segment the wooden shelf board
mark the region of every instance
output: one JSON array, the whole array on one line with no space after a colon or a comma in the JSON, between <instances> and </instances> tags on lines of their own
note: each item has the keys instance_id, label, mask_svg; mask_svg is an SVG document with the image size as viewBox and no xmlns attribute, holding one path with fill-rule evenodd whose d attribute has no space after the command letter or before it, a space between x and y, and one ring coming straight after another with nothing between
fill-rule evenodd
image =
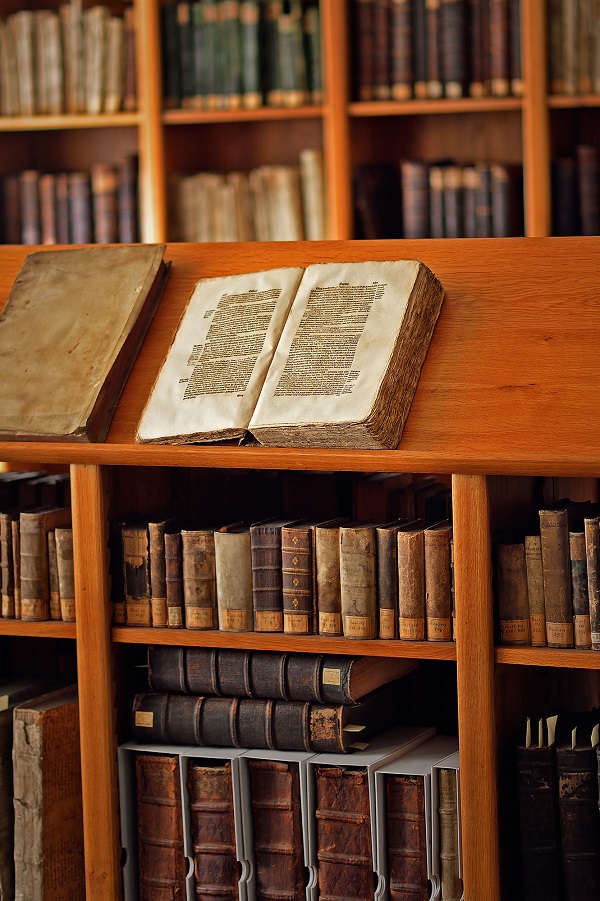
<instances>
[{"instance_id":1,"label":"wooden shelf board","mask_svg":"<svg viewBox=\"0 0 600 901\"><path fill-rule=\"evenodd\" d=\"M586 669L600 669L600 651L595 650L522 647L503 647L495 648L495 659L497 663L555 667L562 667Z\"/></svg>"},{"instance_id":2,"label":"wooden shelf board","mask_svg":"<svg viewBox=\"0 0 600 901\"><path fill-rule=\"evenodd\" d=\"M319 636L301 636L278 633L265 633L247 632L243 633L223 632L218 630L200 631L181 629L144 628L120 626L112 626L112 641L121 643L238 648L280 651L296 651L318 653L400 657L427 659L456 660L456 651L454 642L420 642L373 640L351 640L340 638L326 638Z\"/></svg>"},{"instance_id":3,"label":"wooden shelf board","mask_svg":"<svg viewBox=\"0 0 600 901\"><path fill-rule=\"evenodd\" d=\"M71 115L49 116L39 115L27 117L0 117L0 132L44 131L49 130L74 130L94 128L105 128L137 126L142 120L142 115L138 112L126 113L107 114L93 115Z\"/></svg>"},{"instance_id":4,"label":"wooden shelf board","mask_svg":"<svg viewBox=\"0 0 600 901\"><path fill-rule=\"evenodd\" d=\"M164 110L161 117L163 124L168 125L255 122L273 120L296 120L322 118L324 109L320 106L304 106L296 108L284 108L262 107L255 110L218 110L210 111L202 110L198 111L190 110Z\"/></svg>"},{"instance_id":5,"label":"wooden shelf board","mask_svg":"<svg viewBox=\"0 0 600 901\"><path fill-rule=\"evenodd\" d=\"M0 619L0 635L53 638L63 638L76 639L76 624L54 621L32 622L17 620Z\"/></svg>"},{"instance_id":6,"label":"wooden shelf board","mask_svg":"<svg viewBox=\"0 0 600 901\"><path fill-rule=\"evenodd\" d=\"M600 94L582 94L580 95L549 95L547 101L549 107L554 109L563 108L587 108L600 106Z\"/></svg>"},{"instance_id":7,"label":"wooden shelf board","mask_svg":"<svg viewBox=\"0 0 600 901\"><path fill-rule=\"evenodd\" d=\"M348 112L351 117L368 117L410 115L492 112L521 110L523 103L522 98L516 97L498 98L486 97L484 98L436 99L397 101L352 102L348 106Z\"/></svg>"}]
</instances>

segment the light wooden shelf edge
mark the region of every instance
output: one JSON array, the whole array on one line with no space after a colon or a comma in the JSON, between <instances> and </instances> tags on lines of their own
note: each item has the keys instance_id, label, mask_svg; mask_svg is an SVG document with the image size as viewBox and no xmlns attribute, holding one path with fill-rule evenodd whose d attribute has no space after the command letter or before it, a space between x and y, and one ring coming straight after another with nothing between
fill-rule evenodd
<instances>
[{"instance_id":1,"label":"light wooden shelf edge","mask_svg":"<svg viewBox=\"0 0 600 901\"><path fill-rule=\"evenodd\" d=\"M563 109L574 108L589 108L600 107L600 94L582 94L580 95L548 95L547 102L549 107L554 109L565 108Z\"/></svg>"},{"instance_id":2,"label":"light wooden shelf edge","mask_svg":"<svg viewBox=\"0 0 600 901\"><path fill-rule=\"evenodd\" d=\"M55 621L33 622L25 622L21 620L14 620L0 619L0 635L30 637L59 638L76 639L76 624Z\"/></svg>"},{"instance_id":3,"label":"light wooden shelf edge","mask_svg":"<svg viewBox=\"0 0 600 901\"><path fill-rule=\"evenodd\" d=\"M523 104L523 99L519 97L495 98L479 98L441 99L394 101L351 102L348 106L348 113L352 118L367 117L465 113L495 112L502 111L521 111Z\"/></svg>"},{"instance_id":4,"label":"light wooden shelf edge","mask_svg":"<svg viewBox=\"0 0 600 901\"><path fill-rule=\"evenodd\" d=\"M495 662L504 664L589 669L600 669L600 651L583 649L559 649L559 648L503 646L495 649Z\"/></svg>"},{"instance_id":5,"label":"light wooden shelf edge","mask_svg":"<svg viewBox=\"0 0 600 901\"><path fill-rule=\"evenodd\" d=\"M261 107L255 110L246 110L242 109L232 110L191 110L182 109L162 111L161 121L165 125L232 123L311 119L322 118L324 110L322 106L304 106L296 108L285 108Z\"/></svg>"},{"instance_id":6,"label":"light wooden shelf edge","mask_svg":"<svg viewBox=\"0 0 600 901\"><path fill-rule=\"evenodd\" d=\"M140 125L143 116L138 111L129 113L104 114L96 115L67 115L51 116L39 115L27 117L0 117L0 132L44 131L49 130L72 130L96 128L130 127Z\"/></svg>"}]
</instances>

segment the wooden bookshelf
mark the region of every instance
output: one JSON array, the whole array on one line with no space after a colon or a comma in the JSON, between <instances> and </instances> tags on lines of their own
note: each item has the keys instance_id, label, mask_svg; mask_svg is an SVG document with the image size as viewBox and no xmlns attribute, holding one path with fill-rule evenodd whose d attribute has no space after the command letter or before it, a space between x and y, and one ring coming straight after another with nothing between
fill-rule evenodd
<instances>
[{"instance_id":1,"label":"wooden bookshelf","mask_svg":"<svg viewBox=\"0 0 600 901\"><path fill-rule=\"evenodd\" d=\"M518 895L506 835L517 831L505 807L506 758L533 702L566 703L573 693L598 704L600 657L595 651L494 647L491 530L534 476L562 476L588 483L600 476L600 445L594 424L600 415L600 318L596 301L599 238L523 239L496 240L277 243L230 246L214 245L169 245L165 257L174 261L165 293L119 403L105 444L0 443L0 457L13 463L35 461L71 465L77 616L76 635L80 701L87 896L90 901L115 901L121 897L119 829L117 813L116 722L128 718L120 657L149 642L158 643L405 656L445 669L456 682L461 763L462 854L466 901L494 901ZM188 470L208 470L213 479L232 471L290 470L452 473L456 610L456 643L349 640L111 627L106 547L108 521L123 502L122 485L142 496L154 492L164 474L168 487ZM232 446L151 447L135 445L134 434L139 416L194 282L201 277L281 265L333 260L403 258L418 257L431 267L445 286L446 296L400 447L392 451L302 450ZM1 623L2 641L16 641L21 634L48 639L74 634L72 625ZM5 300L26 252L25 247L0 248L0 304Z\"/></svg>"},{"instance_id":2,"label":"wooden bookshelf","mask_svg":"<svg viewBox=\"0 0 600 901\"><path fill-rule=\"evenodd\" d=\"M329 236L332 240L353 238L351 171L354 163L408 157L431 160L452 156L460 163L472 160L522 162L524 169L525 231L529 237L551 234L551 192L550 161L553 154L564 151L552 134L553 116L568 109L576 118L570 125L571 141L596 139L598 95L549 96L546 90L546 0L522 0L521 42L524 85L524 97L357 103L350 94L350 0L324 0L320 1L325 95L324 105L292 110L264 108L256 111L197 113L186 110L162 110L161 89L160 0L133 0L136 18L138 112L103 116L32 117L0 120L0 131L13 134L0 153L0 173L28 167L87 167L95 161L111 162L124 154L138 152L140 161L141 238L145 241L168 240L167 183L172 173L213 168L220 171L245 170L263 163L293 163L302 147L323 147ZM6 15L23 6L16 0L0 0L0 15ZM58 6L58 0L48 4L37 0L28 7ZM82 133L92 130L93 143L82 138ZM117 12L123 10L123 2L111 4ZM39 132L47 132L42 151ZM68 141L56 136L68 132Z\"/></svg>"}]
</instances>

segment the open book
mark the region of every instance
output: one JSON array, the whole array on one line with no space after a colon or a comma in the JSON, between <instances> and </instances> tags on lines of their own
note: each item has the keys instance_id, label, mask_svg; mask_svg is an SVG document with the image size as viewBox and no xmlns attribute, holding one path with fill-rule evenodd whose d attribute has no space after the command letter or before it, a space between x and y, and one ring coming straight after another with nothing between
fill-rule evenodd
<instances>
[{"instance_id":1,"label":"open book","mask_svg":"<svg viewBox=\"0 0 600 901\"><path fill-rule=\"evenodd\" d=\"M141 418L136 441L176 444L254 437L258 443L269 446L314 447L396 448L411 404L443 298L443 288L428 268L417 260L312 264L304 268L283 268L201 280L196 284Z\"/></svg>"}]
</instances>

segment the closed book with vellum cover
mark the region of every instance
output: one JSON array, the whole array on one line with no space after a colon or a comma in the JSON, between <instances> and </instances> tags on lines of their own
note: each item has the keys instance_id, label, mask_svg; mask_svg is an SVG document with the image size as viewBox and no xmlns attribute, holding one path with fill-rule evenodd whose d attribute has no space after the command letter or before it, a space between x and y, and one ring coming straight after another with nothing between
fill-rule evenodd
<instances>
[{"instance_id":1,"label":"closed book with vellum cover","mask_svg":"<svg viewBox=\"0 0 600 901\"><path fill-rule=\"evenodd\" d=\"M282 268L201 280L196 284L138 426L136 441L175 444L250 438L265 446L312 447L395 448L400 439L443 300L443 287L427 267L416 260L312 264L304 268Z\"/></svg>"},{"instance_id":2,"label":"closed book with vellum cover","mask_svg":"<svg viewBox=\"0 0 600 901\"><path fill-rule=\"evenodd\" d=\"M159 301L169 267L163 262L164 244L63 249L31 253L25 259L0 317L0 352L3 362L2 406L0 412L0 440L51 440L96 442L104 440L122 389Z\"/></svg>"}]
</instances>

